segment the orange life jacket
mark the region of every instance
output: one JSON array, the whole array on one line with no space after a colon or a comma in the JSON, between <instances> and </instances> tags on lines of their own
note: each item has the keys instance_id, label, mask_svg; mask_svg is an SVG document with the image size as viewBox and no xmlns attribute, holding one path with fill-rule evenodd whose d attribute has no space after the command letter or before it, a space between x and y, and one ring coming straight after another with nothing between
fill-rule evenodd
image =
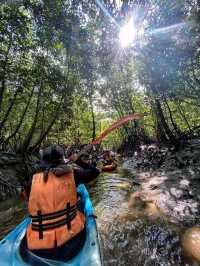
<instances>
[{"instance_id":1,"label":"orange life jacket","mask_svg":"<svg viewBox=\"0 0 200 266\"><path fill-rule=\"evenodd\" d=\"M76 210L77 198L77 193L73 173L71 170L70 172L60 177L58 177L50 171L48 175L48 181L45 183L43 179L43 173L38 173L33 176L32 184L28 208L33 222L28 226L26 234L28 246L29 249L44 249L53 248L62 245L83 230L85 223L85 218L84 214Z\"/></svg>"}]
</instances>

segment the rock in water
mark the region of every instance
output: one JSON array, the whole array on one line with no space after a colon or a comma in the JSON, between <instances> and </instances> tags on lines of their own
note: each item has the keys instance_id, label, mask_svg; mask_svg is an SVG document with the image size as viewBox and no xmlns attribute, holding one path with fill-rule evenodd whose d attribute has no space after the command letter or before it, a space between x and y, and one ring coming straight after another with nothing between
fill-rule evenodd
<instances>
[{"instance_id":1,"label":"rock in water","mask_svg":"<svg viewBox=\"0 0 200 266\"><path fill-rule=\"evenodd\" d=\"M200 228L198 225L187 230L186 231L183 236L182 243L183 247L187 254L191 256L195 259L199 261L200 261Z\"/></svg>"}]
</instances>

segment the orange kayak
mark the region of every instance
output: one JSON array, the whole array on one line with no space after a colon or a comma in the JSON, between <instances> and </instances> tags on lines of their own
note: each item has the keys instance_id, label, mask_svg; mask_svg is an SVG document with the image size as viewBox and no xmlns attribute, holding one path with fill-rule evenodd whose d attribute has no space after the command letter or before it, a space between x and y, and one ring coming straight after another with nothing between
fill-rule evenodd
<instances>
[{"instance_id":1,"label":"orange kayak","mask_svg":"<svg viewBox=\"0 0 200 266\"><path fill-rule=\"evenodd\" d=\"M115 164L110 164L112 165L107 165L102 167L102 171L107 172L114 171L117 167L117 165Z\"/></svg>"}]
</instances>

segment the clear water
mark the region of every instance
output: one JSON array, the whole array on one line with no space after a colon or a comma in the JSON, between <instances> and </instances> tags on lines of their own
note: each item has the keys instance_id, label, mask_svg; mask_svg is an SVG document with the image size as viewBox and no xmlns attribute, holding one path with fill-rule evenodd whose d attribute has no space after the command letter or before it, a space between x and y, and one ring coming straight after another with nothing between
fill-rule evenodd
<instances>
[{"instance_id":1,"label":"clear water","mask_svg":"<svg viewBox=\"0 0 200 266\"><path fill-rule=\"evenodd\" d=\"M105 266L173 266L196 266L200 264L187 257L181 247L181 236L185 229L180 226L170 223L156 208L154 204L147 204L137 201L133 204L131 202L131 195L138 190L138 186L133 177L128 171L121 169L117 173L103 174L89 189L93 200L93 204L97 215L97 224L101 235L103 248Z\"/></svg>"}]
</instances>

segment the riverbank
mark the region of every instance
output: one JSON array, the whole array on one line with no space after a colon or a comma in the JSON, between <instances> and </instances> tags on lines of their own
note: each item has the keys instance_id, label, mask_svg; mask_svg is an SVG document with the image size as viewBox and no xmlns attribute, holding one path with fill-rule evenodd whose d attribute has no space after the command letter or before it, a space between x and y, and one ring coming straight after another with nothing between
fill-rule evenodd
<instances>
[{"instance_id":1,"label":"riverbank","mask_svg":"<svg viewBox=\"0 0 200 266\"><path fill-rule=\"evenodd\" d=\"M175 152L166 148L159 148L156 146L145 146L141 147L141 153L136 153L135 156L127 161L124 166L129 165L129 169L132 173L134 177L134 181L141 185L136 197L140 197L142 201L149 202L154 202L158 208L174 222L183 223L181 224L191 226L199 223L200 219L200 139L190 141L182 150Z\"/></svg>"},{"instance_id":2,"label":"riverbank","mask_svg":"<svg viewBox=\"0 0 200 266\"><path fill-rule=\"evenodd\" d=\"M29 179L32 175L34 171L35 166L38 159L36 156L32 155L28 156L27 154L23 156L19 154L8 152L0 152L0 202L2 201L9 200L9 199L14 197L15 196L19 196L20 190L21 192L21 187L24 181Z\"/></svg>"},{"instance_id":3,"label":"riverbank","mask_svg":"<svg viewBox=\"0 0 200 266\"><path fill-rule=\"evenodd\" d=\"M20 179L22 180L23 176L23 172L25 172L25 170L23 164L23 158L20 156L13 153L4 152L0 152L0 201L4 201L18 194L20 189Z\"/></svg>"}]
</instances>

